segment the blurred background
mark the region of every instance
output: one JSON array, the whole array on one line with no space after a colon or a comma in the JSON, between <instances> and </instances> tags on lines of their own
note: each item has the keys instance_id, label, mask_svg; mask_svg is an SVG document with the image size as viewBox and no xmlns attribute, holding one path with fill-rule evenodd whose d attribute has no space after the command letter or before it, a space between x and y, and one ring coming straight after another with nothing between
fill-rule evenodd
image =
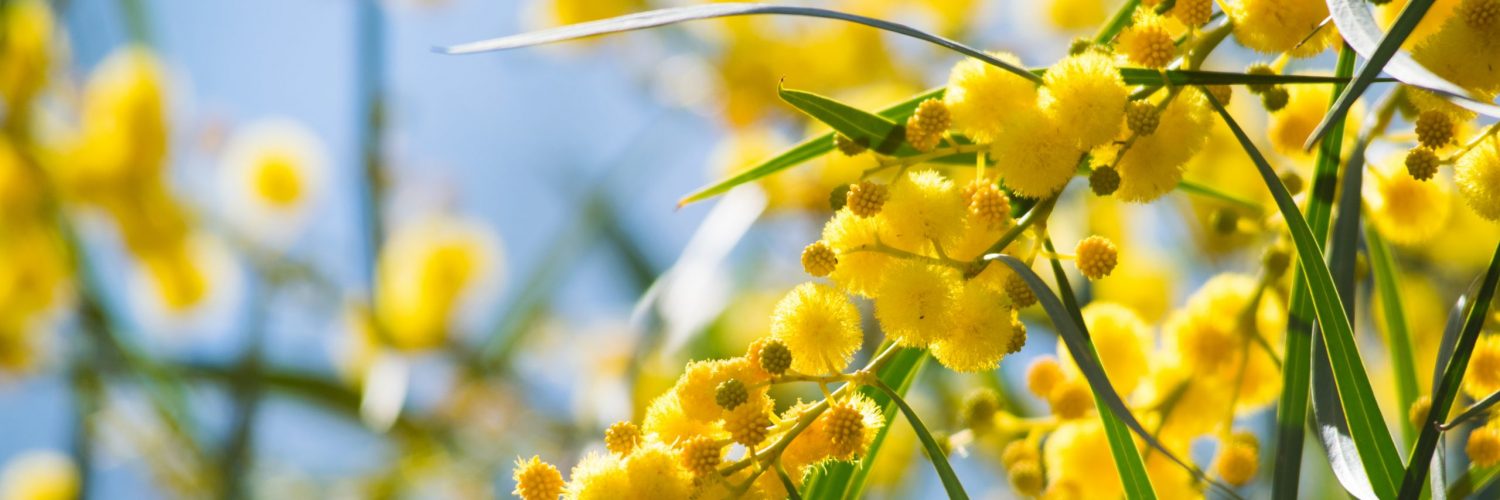
<instances>
[{"instance_id":1,"label":"blurred background","mask_svg":"<svg viewBox=\"0 0 1500 500\"><path fill-rule=\"evenodd\" d=\"M822 131L776 99L778 81L874 110L943 83L957 56L931 46L832 21L774 18L712 21L505 53L447 57L431 48L686 2L665 0L5 0L0 65L7 135L0 146L0 324L0 456L7 488L74 470L89 498L483 498L508 496L515 457L539 454L566 470L586 449L600 449L603 427L639 416L649 399L671 385L686 360L738 354L765 329L774 300L805 278L795 256L827 219L829 194L874 160L829 156L712 200L677 207L681 197ZM1131 242L1116 290L1091 291L1129 304L1155 322L1213 272L1257 269L1254 236L1213 234L1209 206L1177 194L1155 205L1101 208L1079 196L1054 218L1061 241L1108 230ZM1116 1L842 0L805 3L895 20L988 49L1012 51L1031 67L1049 65L1116 8ZM1029 357L1056 350L1044 318L1027 314L1033 340L997 373L973 376L928 369L911 399L938 430L958 427L957 403L971 387L1005 387L1019 379ZM907 473L875 474L871 496L899 498L941 492L904 423L896 427L879 466ZM1007 497L995 447L977 445L954 464L971 492ZM1217 157L1188 175L1262 201L1264 191L1223 172L1254 172ZM1238 70L1255 57L1237 48L1217 52L1208 68ZM1483 262L1480 256L1447 261L1459 277ZM1251 122L1265 118L1248 97L1236 103ZM1452 297L1431 291L1436 324ZM1209 146L1234 153L1238 147L1220 132ZM1039 403L1015 391L1018 409ZM1327 58L1292 63L1327 68Z\"/></svg>"}]
</instances>

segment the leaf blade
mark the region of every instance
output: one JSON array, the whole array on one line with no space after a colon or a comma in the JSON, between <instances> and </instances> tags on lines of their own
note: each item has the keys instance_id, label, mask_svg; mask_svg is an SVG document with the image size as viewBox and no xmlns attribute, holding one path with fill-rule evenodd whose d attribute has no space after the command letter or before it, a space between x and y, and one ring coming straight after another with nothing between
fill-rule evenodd
<instances>
[{"instance_id":1,"label":"leaf blade","mask_svg":"<svg viewBox=\"0 0 1500 500\"><path fill-rule=\"evenodd\" d=\"M811 117L829 126L839 133L880 153L887 154L893 153L902 145L904 138L904 128L894 121L878 115L864 111L831 98L810 92L779 87L778 95L786 102Z\"/></svg>"}]
</instances>

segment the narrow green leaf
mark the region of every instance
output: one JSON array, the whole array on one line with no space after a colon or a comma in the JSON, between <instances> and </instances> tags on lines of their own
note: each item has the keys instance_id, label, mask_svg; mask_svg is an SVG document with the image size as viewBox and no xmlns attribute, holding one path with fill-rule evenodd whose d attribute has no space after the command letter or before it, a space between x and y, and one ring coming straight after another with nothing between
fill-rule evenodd
<instances>
[{"instance_id":1,"label":"narrow green leaf","mask_svg":"<svg viewBox=\"0 0 1500 500\"><path fill-rule=\"evenodd\" d=\"M1458 390L1494 295L1497 282L1500 278L1500 245L1496 250L1478 293L1466 316L1451 355L1447 360L1441 377L1435 379L1435 387L1432 393L1432 405L1407 465L1400 489L1400 499L1415 499L1419 497L1440 435L1439 425L1447 418L1448 411L1457 398Z\"/></svg>"},{"instance_id":2,"label":"narrow green leaf","mask_svg":"<svg viewBox=\"0 0 1500 500\"><path fill-rule=\"evenodd\" d=\"M918 439L923 445L950 499L968 500L968 497L947 460L946 456L916 412L888 385L877 379L873 385L892 399L911 425Z\"/></svg>"},{"instance_id":3,"label":"narrow green leaf","mask_svg":"<svg viewBox=\"0 0 1500 500\"><path fill-rule=\"evenodd\" d=\"M1299 266L1305 274L1318 324L1328 345L1329 358L1352 437L1360 455L1365 461L1367 472L1376 493L1383 498L1393 497L1396 489L1394 478L1401 470L1399 455L1374 399L1372 388L1360 357L1349 320L1343 309L1329 269L1322 259L1321 247L1295 203L1268 162L1218 101L1208 94L1208 100L1224 120L1256 165L1286 222L1298 254ZM1278 431L1288 431L1283 425Z\"/></svg>"},{"instance_id":4,"label":"narrow green leaf","mask_svg":"<svg viewBox=\"0 0 1500 500\"><path fill-rule=\"evenodd\" d=\"M1174 69L1165 71L1165 79L1172 85L1235 85L1268 84L1292 85L1303 84L1324 84L1347 83L1351 77L1308 75L1269 74L1268 75L1198 70L1182 70ZM1132 67L1124 67L1119 70L1125 83L1132 85L1160 85L1164 82L1163 71L1155 69ZM1395 81L1390 79L1377 79L1377 81Z\"/></svg>"},{"instance_id":5,"label":"narrow green leaf","mask_svg":"<svg viewBox=\"0 0 1500 500\"><path fill-rule=\"evenodd\" d=\"M1500 117L1500 107L1476 97L1465 89L1435 74L1406 54L1398 50L1401 43L1415 26L1432 2L1428 0L1419 0L1409 3L1398 18L1389 37L1384 33L1373 14L1371 2L1367 0L1327 0L1331 16L1344 40L1361 56L1370 61L1361 73L1361 79L1368 70L1377 73L1383 71L1401 82L1440 94L1456 104L1478 113L1493 117ZM1392 41L1391 45L1386 44L1388 39Z\"/></svg>"},{"instance_id":6,"label":"narrow green leaf","mask_svg":"<svg viewBox=\"0 0 1500 500\"><path fill-rule=\"evenodd\" d=\"M821 8L744 3L720 3L667 8L636 13L612 18L563 26L447 47L436 47L435 51L448 54L464 54L506 50L614 33L646 29L689 21L747 15L783 15L822 18L856 23L926 41L987 63L1040 83L1040 78L1026 70L998 59L982 51L952 40L898 23Z\"/></svg>"},{"instance_id":7,"label":"narrow green leaf","mask_svg":"<svg viewBox=\"0 0 1500 500\"><path fill-rule=\"evenodd\" d=\"M1446 431L1451 430L1466 421L1478 416L1485 414L1488 409L1500 401L1500 390L1487 396L1478 402L1472 405L1457 416L1440 426L1440 430Z\"/></svg>"},{"instance_id":8,"label":"narrow green leaf","mask_svg":"<svg viewBox=\"0 0 1500 500\"><path fill-rule=\"evenodd\" d=\"M1094 37L1094 43L1102 45L1109 44L1120 31L1130 24L1134 13L1140 3L1140 0L1128 0L1114 13L1106 24L1102 26L1100 30Z\"/></svg>"},{"instance_id":9,"label":"narrow green leaf","mask_svg":"<svg viewBox=\"0 0 1500 500\"><path fill-rule=\"evenodd\" d=\"M1383 312L1387 344L1397 384L1398 408L1410 408L1418 396L1417 381L1411 336L1404 309L1399 282L1390 248L1373 224L1367 224L1365 234L1372 272ZM1415 443L1416 431L1409 419L1401 419L1405 443L1409 449Z\"/></svg>"},{"instance_id":10,"label":"narrow green leaf","mask_svg":"<svg viewBox=\"0 0 1500 500\"><path fill-rule=\"evenodd\" d=\"M805 483L804 493L807 498L816 499L835 500L859 498L868 479L869 473L889 431L891 425L886 425L879 430L864 457L856 463L838 462L813 470ZM904 396L928 358L926 351L915 349L906 349L899 352L884 366L877 373L881 380ZM897 409L894 402L884 393L874 388L866 387L860 391L882 408L886 422L893 422Z\"/></svg>"},{"instance_id":11,"label":"narrow green leaf","mask_svg":"<svg viewBox=\"0 0 1500 500\"><path fill-rule=\"evenodd\" d=\"M827 125L847 137L881 154L892 154L904 143L904 127L891 120L875 114L867 112L825 96L809 92L778 87L778 94L784 101L815 119Z\"/></svg>"}]
</instances>

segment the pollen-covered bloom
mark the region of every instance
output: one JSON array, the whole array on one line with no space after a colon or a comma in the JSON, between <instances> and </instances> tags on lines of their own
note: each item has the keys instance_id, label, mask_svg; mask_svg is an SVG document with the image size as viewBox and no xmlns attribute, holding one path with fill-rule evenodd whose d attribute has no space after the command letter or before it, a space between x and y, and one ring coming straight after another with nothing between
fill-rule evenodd
<instances>
[{"instance_id":1,"label":"pollen-covered bloom","mask_svg":"<svg viewBox=\"0 0 1500 500\"><path fill-rule=\"evenodd\" d=\"M1087 149L1106 143L1119 134L1129 93L1118 71L1108 56L1095 52L1087 52L1066 58L1053 65L1044 76L1045 83L1041 95L1041 106L1061 123L1066 125L1065 131L1073 137L1078 148Z\"/></svg>"},{"instance_id":2,"label":"pollen-covered bloom","mask_svg":"<svg viewBox=\"0 0 1500 500\"><path fill-rule=\"evenodd\" d=\"M559 471L552 465L541 461L538 456L534 456L529 460L517 459L513 473L513 478L517 484L514 494L524 500L553 500L563 493L564 483Z\"/></svg>"},{"instance_id":3,"label":"pollen-covered bloom","mask_svg":"<svg viewBox=\"0 0 1500 500\"><path fill-rule=\"evenodd\" d=\"M502 252L499 240L490 228L474 221L448 216L435 216L421 220L414 220L396 228L382 249L378 264L375 295L376 315L393 347L404 349L425 349L435 347L446 341L451 330L496 292L500 280Z\"/></svg>"},{"instance_id":4,"label":"pollen-covered bloom","mask_svg":"<svg viewBox=\"0 0 1500 500\"><path fill-rule=\"evenodd\" d=\"M1074 176L1083 151L1075 145L1077 141L1068 131L1069 124L1060 121L1052 115L1033 106L1013 109L1007 112L1016 125L1003 134L993 139L990 155L995 161L995 168L1001 174L1005 185L1018 194L1033 198L1042 198L1057 192Z\"/></svg>"},{"instance_id":5,"label":"pollen-covered bloom","mask_svg":"<svg viewBox=\"0 0 1500 500\"><path fill-rule=\"evenodd\" d=\"M934 342L946 338L952 331L952 323L960 280L957 272L950 268L913 260L905 260L891 269L875 302L875 315L886 335L900 345L914 347L925 347Z\"/></svg>"},{"instance_id":6,"label":"pollen-covered bloom","mask_svg":"<svg viewBox=\"0 0 1500 500\"><path fill-rule=\"evenodd\" d=\"M950 113L952 128L978 141L990 141L1002 136L1004 131L1012 127L1012 122L1006 117L1015 109L1034 107L1037 97L1037 87L1032 81L1003 69L974 58L967 58L953 67L948 78L944 100ZM1020 62L1015 56L1007 53L991 53L995 58L1019 66Z\"/></svg>"},{"instance_id":7,"label":"pollen-covered bloom","mask_svg":"<svg viewBox=\"0 0 1500 500\"><path fill-rule=\"evenodd\" d=\"M1418 180L1405 173L1403 168L1392 161L1375 164L1374 182L1365 184L1370 190L1365 196L1371 219L1384 237L1398 244L1415 244L1429 239L1446 226L1453 202L1447 184L1438 180L1428 181Z\"/></svg>"},{"instance_id":8,"label":"pollen-covered bloom","mask_svg":"<svg viewBox=\"0 0 1500 500\"><path fill-rule=\"evenodd\" d=\"M1260 347L1253 336L1260 336L1266 345L1279 346L1286 319L1284 306L1272 289L1267 289L1258 297L1255 277L1236 274L1221 274L1212 278L1190 297L1185 307L1169 316L1164 327L1164 346L1175 351L1175 355L1191 373L1191 383L1212 392L1237 392L1235 407L1241 409L1255 408L1273 401L1280 390L1281 378L1274 359Z\"/></svg>"},{"instance_id":9,"label":"pollen-covered bloom","mask_svg":"<svg viewBox=\"0 0 1500 500\"><path fill-rule=\"evenodd\" d=\"M1500 220L1500 136L1492 135L1469 151L1459 157L1455 165L1455 179L1461 196L1467 205L1483 218L1492 221Z\"/></svg>"},{"instance_id":10,"label":"pollen-covered bloom","mask_svg":"<svg viewBox=\"0 0 1500 500\"><path fill-rule=\"evenodd\" d=\"M1322 52L1339 39L1336 28L1330 23L1326 26L1321 26L1329 16L1329 11L1326 3L1297 0L1231 0L1226 5L1227 13L1233 22L1235 37L1242 45L1262 53L1289 53L1295 57L1307 57Z\"/></svg>"},{"instance_id":11,"label":"pollen-covered bloom","mask_svg":"<svg viewBox=\"0 0 1500 500\"><path fill-rule=\"evenodd\" d=\"M862 217L850 211L848 206L834 214L825 225L822 232L823 241L837 254L837 265L827 276L841 288L851 293L874 298L888 267L895 261L894 257L880 252L860 249L861 247L872 246L878 242L883 217Z\"/></svg>"},{"instance_id":12,"label":"pollen-covered bloom","mask_svg":"<svg viewBox=\"0 0 1500 500\"><path fill-rule=\"evenodd\" d=\"M1151 328L1131 309L1122 305L1108 302L1094 302L1081 310L1091 340L1098 350L1098 357L1112 386L1122 395L1132 394L1150 371L1149 351L1153 342ZM1083 375L1079 371L1064 343L1059 339L1057 351L1061 368L1071 379L1081 379Z\"/></svg>"},{"instance_id":13,"label":"pollen-covered bloom","mask_svg":"<svg viewBox=\"0 0 1500 500\"><path fill-rule=\"evenodd\" d=\"M1207 142L1213 122L1213 112L1198 89L1184 89L1162 112L1158 126L1152 135L1137 138L1134 144L1124 152L1118 163L1119 187L1114 195L1124 200L1135 202L1149 202L1174 189L1182 177L1184 166Z\"/></svg>"},{"instance_id":14,"label":"pollen-covered bloom","mask_svg":"<svg viewBox=\"0 0 1500 500\"><path fill-rule=\"evenodd\" d=\"M225 215L243 230L264 243L280 246L290 243L305 225L322 190L328 162L324 147L313 131L294 121L277 117L252 123L237 131L228 144L224 153L220 188L225 204Z\"/></svg>"},{"instance_id":15,"label":"pollen-covered bloom","mask_svg":"<svg viewBox=\"0 0 1500 500\"><path fill-rule=\"evenodd\" d=\"M1123 30L1119 36L1119 49L1131 63L1150 68L1164 68L1177 58L1175 39L1168 30L1164 19L1147 9L1137 11L1132 25Z\"/></svg>"},{"instance_id":16,"label":"pollen-covered bloom","mask_svg":"<svg viewBox=\"0 0 1500 500\"><path fill-rule=\"evenodd\" d=\"M1481 399L1495 392L1500 390L1500 335L1488 334L1480 336L1473 350L1462 386L1464 393L1475 399Z\"/></svg>"},{"instance_id":17,"label":"pollen-covered bloom","mask_svg":"<svg viewBox=\"0 0 1500 500\"><path fill-rule=\"evenodd\" d=\"M952 328L948 335L931 344L931 352L938 361L950 369L961 372L978 372L992 370L1011 351L1010 347L1016 335L1024 335L1024 330L1017 332L1013 327L1014 312L1009 306L1009 300L1004 293L993 290L978 283L971 281L960 287L952 318Z\"/></svg>"},{"instance_id":18,"label":"pollen-covered bloom","mask_svg":"<svg viewBox=\"0 0 1500 500\"><path fill-rule=\"evenodd\" d=\"M830 286L814 283L805 283L793 289L775 306L770 334L784 343L792 355L792 369L805 374L822 374L835 373L844 369L861 345L862 335L858 310L845 294Z\"/></svg>"},{"instance_id":19,"label":"pollen-covered bloom","mask_svg":"<svg viewBox=\"0 0 1500 500\"><path fill-rule=\"evenodd\" d=\"M903 249L914 251L926 249L933 243L946 247L950 245L960 237L965 227L963 221L967 209L958 189L953 182L936 171L924 170L911 173L892 184L890 199L886 203L879 216L885 223L882 235L889 237L889 242Z\"/></svg>"}]
</instances>

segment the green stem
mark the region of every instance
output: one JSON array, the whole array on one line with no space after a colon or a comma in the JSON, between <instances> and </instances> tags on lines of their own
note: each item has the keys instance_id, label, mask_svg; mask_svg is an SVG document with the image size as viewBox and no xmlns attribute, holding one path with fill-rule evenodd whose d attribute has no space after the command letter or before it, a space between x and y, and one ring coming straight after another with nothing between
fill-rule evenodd
<instances>
[{"instance_id":1,"label":"green stem","mask_svg":"<svg viewBox=\"0 0 1500 500\"><path fill-rule=\"evenodd\" d=\"M923 445L950 499L966 500L968 497L942 450L920 418L896 391L877 378L873 381L871 385L886 394L897 406L912 426L915 433Z\"/></svg>"}]
</instances>

